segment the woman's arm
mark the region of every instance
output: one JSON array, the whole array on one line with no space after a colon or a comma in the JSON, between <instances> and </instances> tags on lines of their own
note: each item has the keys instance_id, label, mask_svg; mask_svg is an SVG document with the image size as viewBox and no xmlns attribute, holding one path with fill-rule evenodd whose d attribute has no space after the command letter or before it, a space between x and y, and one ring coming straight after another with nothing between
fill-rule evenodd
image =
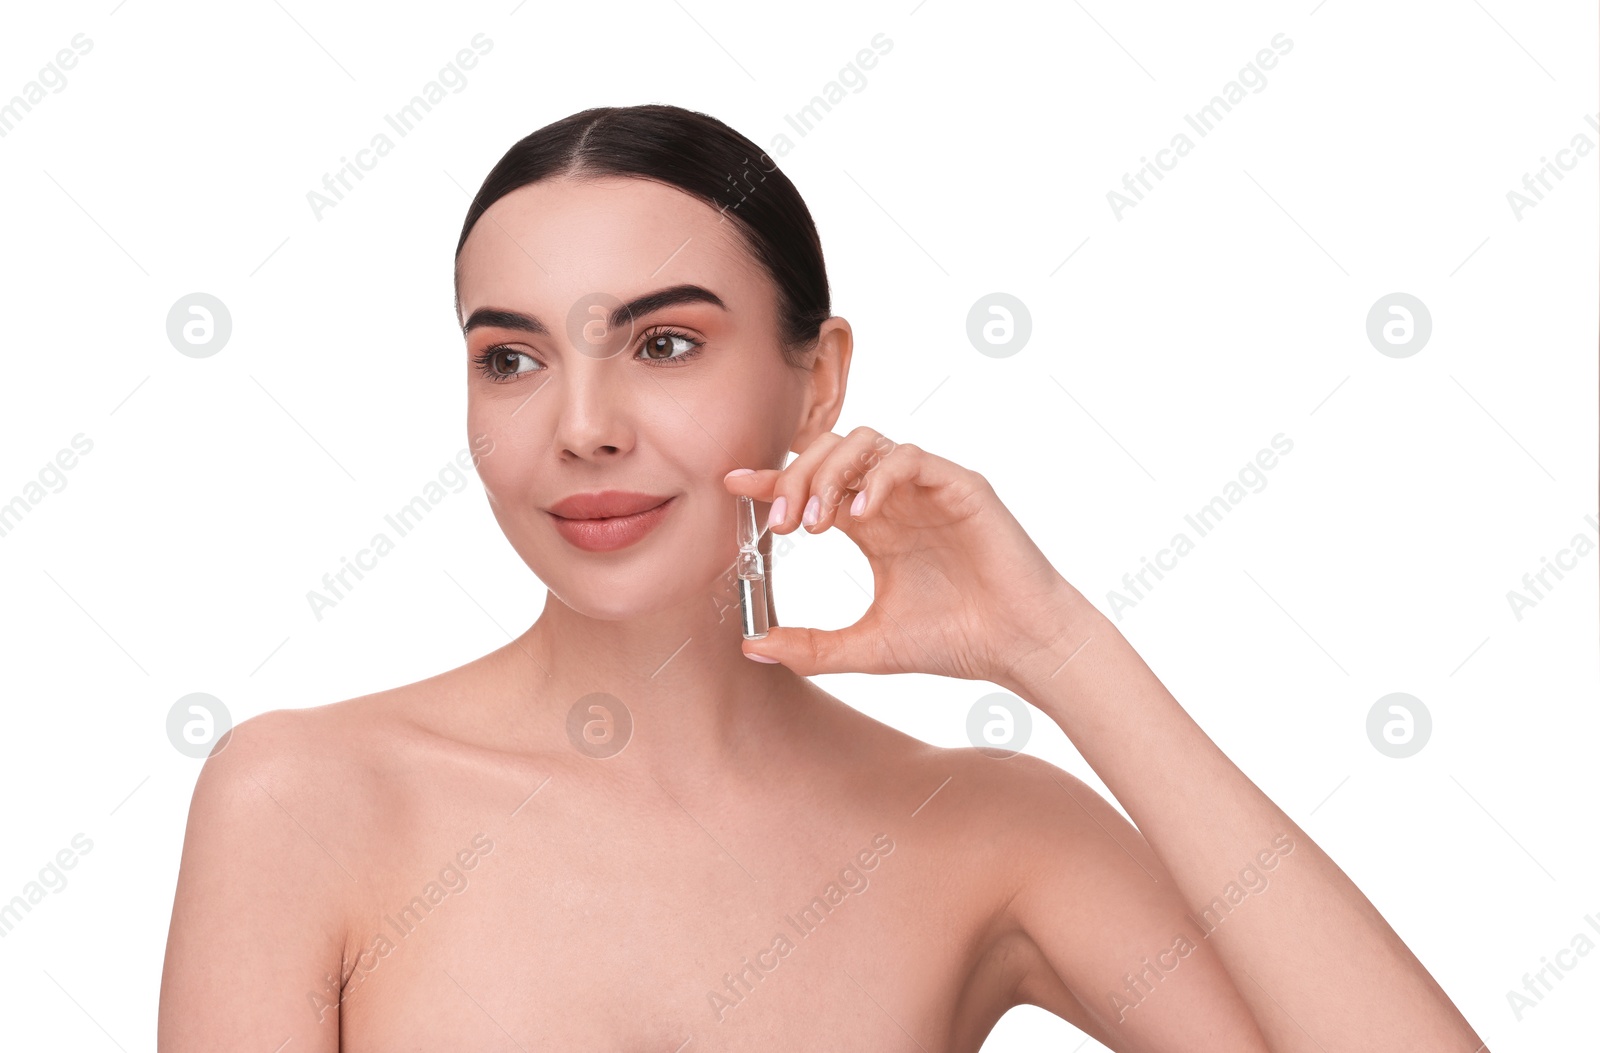
<instances>
[{"instance_id":1,"label":"woman's arm","mask_svg":"<svg viewBox=\"0 0 1600 1053\"><path fill-rule=\"evenodd\" d=\"M226 745L206 760L192 798L162 978L158 1023L158 1051L166 1053L285 1049L285 1053L335 1053L339 1047L339 978L344 944L344 905L354 881L320 846L309 831L325 828L326 807L317 807L315 782L304 770L309 750L301 748L294 711L275 711L252 718L233 730Z\"/></svg>"},{"instance_id":2,"label":"woman's arm","mask_svg":"<svg viewBox=\"0 0 1600 1053\"><path fill-rule=\"evenodd\" d=\"M1183 709L1113 624L1073 590L1075 598L1060 609L1077 611L1045 627L1050 640L1012 667L1002 685L1035 705L1059 725L1123 806L1162 863L1191 914L1207 928L1188 927L1195 945L1212 945L1275 1053L1360 1053L1389 1049L1451 1053L1483 1053L1485 1047L1454 1004L1364 895L1317 844L1234 765ZM1052 959L1067 959L1073 934L1062 925L1039 921L1036 911L1028 934Z\"/></svg>"},{"instance_id":3,"label":"woman's arm","mask_svg":"<svg viewBox=\"0 0 1600 1053\"><path fill-rule=\"evenodd\" d=\"M1057 722L1125 808L1171 876L1167 900L1144 902L1132 891L1107 914L1141 920L1180 905L1199 917L1239 904L1204 942L1211 944L1274 1053L1360 1053L1388 1049L1482 1053L1483 1046L1454 1005L1371 904L1329 857L1228 759L1184 711L1113 625L1056 571L982 475L908 443L897 444L862 426L845 436L821 435L783 470L764 469L724 478L729 491L765 501L787 498L788 517L772 526L774 534L791 532L809 494L823 509L808 530L838 528L860 547L874 574L873 602L857 622L839 631L774 625L763 639L742 641L744 654L776 660L803 676L832 672L921 672L997 683L1027 699ZM1084 944L1061 911L1029 910L1027 933L1053 963L1081 963ZM1274 869L1270 886L1255 894L1243 887L1245 868ZM1080 989L1073 994L1088 1006L1104 992ZM1039 855L1070 867L1072 854ZM1088 843L1063 832L1057 844ZM1217 1043L1216 1028L1195 1037ZM1049 887L1071 889L1071 875ZM1138 1035L1127 1048L1149 1048Z\"/></svg>"}]
</instances>

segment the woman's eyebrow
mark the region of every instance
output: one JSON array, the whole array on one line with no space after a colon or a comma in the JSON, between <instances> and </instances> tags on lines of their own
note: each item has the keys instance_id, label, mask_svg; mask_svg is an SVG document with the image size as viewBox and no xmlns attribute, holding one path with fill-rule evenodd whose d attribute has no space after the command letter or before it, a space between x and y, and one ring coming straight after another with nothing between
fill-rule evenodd
<instances>
[{"instance_id":1,"label":"woman's eyebrow","mask_svg":"<svg viewBox=\"0 0 1600 1053\"><path fill-rule=\"evenodd\" d=\"M670 306L692 303L707 303L727 311L726 306L720 297L702 286L691 284L681 284L647 293L621 304L612 311L608 320L608 327L612 329L622 328L639 317ZM549 328L535 316L508 309L485 307L474 311L463 327L464 335L479 327L495 327L522 331L540 335L549 335Z\"/></svg>"}]
</instances>

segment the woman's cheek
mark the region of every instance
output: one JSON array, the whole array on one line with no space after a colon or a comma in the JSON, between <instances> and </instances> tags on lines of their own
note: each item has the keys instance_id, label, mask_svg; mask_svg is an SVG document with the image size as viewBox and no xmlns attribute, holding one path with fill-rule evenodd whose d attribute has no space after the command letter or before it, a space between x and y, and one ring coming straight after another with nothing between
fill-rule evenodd
<instances>
[{"instance_id":1,"label":"woman's cheek","mask_svg":"<svg viewBox=\"0 0 1600 1053\"><path fill-rule=\"evenodd\" d=\"M697 457L706 472L721 477L732 465L726 465L730 454L739 467L782 467L787 451L788 433L774 426L786 411L772 400L725 394L719 397L697 398L692 406L685 406L698 423L701 440L695 444Z\"/></svg>"}]
</instances>

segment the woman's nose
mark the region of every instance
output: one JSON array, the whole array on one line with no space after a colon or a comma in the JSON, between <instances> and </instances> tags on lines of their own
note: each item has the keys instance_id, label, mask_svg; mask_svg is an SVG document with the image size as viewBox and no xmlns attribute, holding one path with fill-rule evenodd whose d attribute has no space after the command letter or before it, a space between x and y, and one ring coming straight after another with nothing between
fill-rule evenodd
<instances>
[{"instance_id":1,"label":"woman's nose","mask_svg":"<svg viewBox=\"0 0 1600 1053\"><path fill-rule=\"evenodd\" d=\"M551 391L558 403L554 443L559 451L583 458L619 453L631 448L633 441L633 431L627 397L612 359L592 359L580 354L569 357L570 364L556 390Z\"/></svg>"}]
</instances>

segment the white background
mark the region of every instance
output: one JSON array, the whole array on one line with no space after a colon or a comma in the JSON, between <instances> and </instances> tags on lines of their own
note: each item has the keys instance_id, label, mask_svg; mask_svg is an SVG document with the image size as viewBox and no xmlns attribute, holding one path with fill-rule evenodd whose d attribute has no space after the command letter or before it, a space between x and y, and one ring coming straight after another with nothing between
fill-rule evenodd
<instances>
[{"instance_id":1,"label":"white background","mask_svg":"<svg viewBox=\"0 0 1600 1053\"><path fill-rule=\"evenodd\" d=\"M188 801L200 764L168 744L165 717L178 697L201 690L223 699L236 722L269 709L323 704L428 677L497 647L536 618L545 593L500 534L476 481L447 500L320 622L305 597L466 445L463 352L451 305L451 257L471 192L515 139L589 105L670 102L711 113L765 146L787 131L794 148L776 159L803 194L821 229L835 303L859 341L840 433L863 423L982 471L1065 576L1098 604L1281 432L1295 444L1252 493L1118 624L1202 727L1364 890L1497 1053L1576 1047L1600 998L1600 955L1589 956L1518 1022L1506 997L1600 913L1600 859L1593 834L1598 555L1592 551L1519 621L1506 594L1579 534L1596 535L1597 172L1593 151L1519 219L1506 194L1580 134L1599 142L1594 5L1358 2L1203 5L849 3L766 11L724 0L586 5L456 3L429 8L275 3L109 3L19 8L0 35L0 100L18 91L80 32L94 47L0 142L5 353L0 393L0 502L12 500L81 431L94 446L0 543L4 684L0 899L10 899L80 831L94 848L0 943L0 1043L22 1047L153 1050L159 978ZM966 745L966 711L991 686L923 676L840 675L819 682L870 715L938 745ZM839 533L799 538L777 581L784 623L842 627L865 610L866 560ZM315 218L306 196L480 32L494 49L338 206ZM168 308L196 290L225 302L234 332L219 355L187 358L166 337ZM1367 710L1396 690L1423 700L1434 726L1423 751L1396 761L1368 742ZM1032 334L1019 354L993 359L967 340L968 308L998 290L1028 305ZM1389 358L1367 339L1368 309L1394 291L1425 302L1433 333L1419 354ZM1043 1010L1021 1006L1001 1020L985 1050L1100 1048ZM1184 123L1281 32L1294 47L1207 137ZM882 32L894 46L806 136L786 122ZM1106 194L1182 130L1195 149L1119 219ZM1037 712L1028 749L1104 788L1057 728Z\"/></svg>"}]
</instances>

